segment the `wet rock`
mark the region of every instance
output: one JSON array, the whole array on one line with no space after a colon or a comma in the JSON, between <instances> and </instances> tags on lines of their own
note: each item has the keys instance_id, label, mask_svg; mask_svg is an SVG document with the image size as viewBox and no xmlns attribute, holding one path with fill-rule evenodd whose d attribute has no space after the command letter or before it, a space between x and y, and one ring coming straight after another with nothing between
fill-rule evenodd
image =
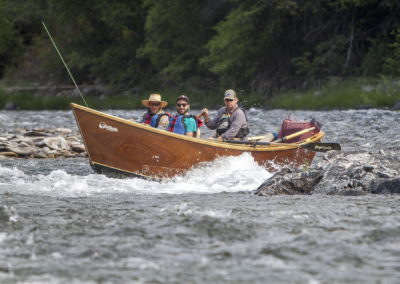
<instances>
[{"instance_id":1,"label":"wet rock","mask_svg":"<svg viewBox=\"0 0 400 284\"><path fill-rule=\"evenodd\" d=\"M12 152L1 152L1 154L0 152L1 156L6 158L9 157L18 157L18 155L16 153Z\"/></svg>"},{"instance_id":2,"label":"wet rock","mask_svg":"<svg viewBox=\"0 0 400 284\"><path fill-rule=\"evenodd\" d=\"M400 194L400 178L393 178L389 179L377 179L373 181L371 188L371 193L380 194L393 194L395 193Z\"/></svg>"},{"instance_id":3,"label":"wet rock","mask_svg":"<svg viewBox=\"0 0 400 284\"><path fill-rule=\"evenodd\" d=\"M48 157L43 151L40 151L36 152L34 155L33 153L33 158L46 158Z\"/></svg>"},{"instance_id":4,"label":"wet rock","mask_svg":"<svg viewBox=\"0 0 400 284\"><path fill-rule=\"evenodd\" d=\"M390 109L400 111L400 101L397 101L393 107Z\"/></svg>"},{"instance_id":5,"label":"wet rock","mask_svg":"<svg viewBox=\"0 0 400 284\"><path fill-rule=\"evenodd\" d=\"M28 158L26 157L39 158L70 157L74 157L78 156L83 157L87 156L85 147L83 144L79 133L74 133L70 128L48 129L50 130L38 129L31 130L23 129L18 129L13 131L13 133L4 133L0 138L0 152L1 158L14 157L19 157Z\"/></svg>"},{"instance_id":6,"label":"wet rock","mask_svg":"<svg viewBox=\"0 0 400 284\"><path fill-rule=\"evenodd\" d=\"M56 150L69 150L70 148L70 146L66 140L62 137L48 137L49 138L45 138L43 141L44 144L51 149Z\"/></svg>"},{"instance_id":7,"label":"wet rock","mask_svg":"<svg viewBox=\"0 0 400 284\"><path fill-rule=\"evenodd\" d=\"M13 152L19 156L29 156L35 153L36 153L36 151L35 147L32 146L25 142L15 143L9 143L7 147L5 152Z\"/></svg>"},{"instance_id":8,"label":"wet rock","mask_svg":"<svg viewBox=\"0 0 400 284\"><path fill-rule=\"evenodd\" d=\"M71 150L78 153L82 153L86 151L86 149L84 145L80 143L79 144L77 143L71 143Z\"/></svg>"},{"instance_id":9,"label":"wet rock","mask_svg":"<svg viewBox=\"0 0 400 284\"><path fill-rule=\"evenodd\" d=\"M64 134L68 134L72 133L72 130L68 128L58 128L55 130L57 133Z\"/></svg>"},{"instance_id":10,"label":"wet rock","mask_svg":"<svg viewBox=\"0 0 400 284\"><path fill-rule=\"evenodd\" d=\"M387 155L366 153L345 153L341 152L333 153L328 152L321 163L306 171L299 169L292 169L284 168L275 174L256 189L255 194L260 195L295 194L314 194L337 195L364 195L370 193L384 194L393 193L400 193L400 167L399 163L393 163L393 157L399 156L394 152Z\"/></svg>"},{"instance_id":11,"label":"wet rock","mask_svg":"<svg viewBox=\"0 0 400 284\"><path fill-rule=\"evenodd\" d=\"M39 131L33 130L35 131L31 131L24 133L24 136L33 137L49 136L50 135L41 131Z\"/></svg>"},{"instance_id":12,"label":"wet rock","mask_svg":"<svg viewBox=\"0 0 400 284\"><path fill-rule=\"evenodd\" d=\"M299 169L284 168L276 173L262 184L258 188L255 193L259 195L280 195L284 194L288 195L299 194L311 194L314 187L320 180L322 178L321 171L314 171L304 172Z\"/></svg>"}]
</instances>

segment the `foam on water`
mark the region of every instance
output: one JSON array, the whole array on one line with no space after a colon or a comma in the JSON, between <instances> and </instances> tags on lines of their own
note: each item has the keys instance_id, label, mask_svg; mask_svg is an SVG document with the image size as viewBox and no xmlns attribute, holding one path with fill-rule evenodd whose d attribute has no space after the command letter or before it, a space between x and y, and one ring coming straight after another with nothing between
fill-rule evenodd
<instances>
[{"instance_id":1,"label":"foam on water","mask_svg":"<svg viewBox=\"0 0 400 284\"><path fill-rule=\"evenodd\" d=\"M211 162L204 163L190 170L183 175L161 182L152 181L136 178L116 179L97 174L91 174L84 176L70 174L63 170L59 169L53 171L46 175L42 174L37 174L29 175L16 168L0 167L0 184L9 191L17 191L20 193L35 193L40 192L43 194L67 196L81 196L106 193L131 192L142 194L155 194L164 193L173 194L196 193L208 193L250 191L256 189L266 178L270 177L270 173L256 163L250 154L246 153L235 157L224 157Z\"/></svg>"}]
</instances>

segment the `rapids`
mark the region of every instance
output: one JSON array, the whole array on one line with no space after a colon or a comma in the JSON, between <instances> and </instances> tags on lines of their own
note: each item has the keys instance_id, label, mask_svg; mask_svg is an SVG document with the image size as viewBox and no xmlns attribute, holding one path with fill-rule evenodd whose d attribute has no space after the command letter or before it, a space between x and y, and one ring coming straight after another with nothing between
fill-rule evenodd
<instances>
[{"instance_id":1,"label":"rapids","mask_svg":"<svg viewBox=\"0 0 400 284\"><path fill-rule=\"evenodd\" d=\"M273 174L256 164L248 154L237 157L230 157L203 164L178 177L160 183L135 178L115 179L94 173L85 158L29 159L0 159L0 283L218 283L225 282L284 283L369 282L396 283L400 277L400 195L333 196L328 194L256 196L253 191ZM322 130L327 134L323 141L340 143L350 164L369 165L371 156L377 159L376 164L392 162L392 174L396 176L400 154L400 112L373 110L295 111L291 114L302 120L315 118L323 124ZM0 133L28 129L77 128L71 111L0 111ZM288 111L251 109L247 112L251 125L251 134L258 135L278 129L282 120L288 115ZM322 164L330 166L332 154L318 153L312 165L305 171L312 171ZM106 112L122 117L139 119L141 111L111 110ZM336 185L325 181L324 186L327 191ZM385 153L385 161L379 161L381 153ZM207 137L211 132L203 130L203 137Z\"/></svg>"}]
</instances>

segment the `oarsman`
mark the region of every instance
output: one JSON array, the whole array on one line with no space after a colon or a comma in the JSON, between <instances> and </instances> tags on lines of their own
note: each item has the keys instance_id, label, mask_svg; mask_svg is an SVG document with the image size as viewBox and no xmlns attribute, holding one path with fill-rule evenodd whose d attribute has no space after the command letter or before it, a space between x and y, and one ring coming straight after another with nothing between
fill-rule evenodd
<instances>
[{"instance_id":1,"label":"oarsman","mask_svg":"<svg viewBox=\"0 0 400 284\"><path fill-rule=\"evenodd\" d=\"M202 109L200 115L204 116L205 124L209 129L216 130L216 139L220 140L220 141L233 139L234 138L244 139L249 133L249 128L247 118L245 113L238 105L238 99L235 91L231 89L225 91L224 96L224 100L225 106L219 109L217 115L214 119L209 119L209 112L207 108ZM211 136L210 139L214 139Z\"/></svg>"},{"instance_id":2,"label":"oarsman","mask_svg":"<svg viewBox=\"0 0 400 284\"><path fill-rule=\"evenodd\" d=\"M141 122L150 126L166 130L168 126L170 118L173 116L167 112L163 112L163 108L167 106L168 102L161 100L161 94L150 94L149 99L145 100L141 100L143 105L149 109L143 114Z\"/></svg>"},{"instance_id":3,"label":"oarsman","mask_svg":"<svg viewBox=\"0 0 400 284\"><path fill-rule=\"evenodd\" d=\"M185 135L199 137L199 129L203 124L203 122L195 116L189 114L190 108L190 103L189 99L186 95L182 95L177 98L176 103L177 114L173 116L170 120L169 126L168 127L168 131Z\"/></svg>"}]
</instances>

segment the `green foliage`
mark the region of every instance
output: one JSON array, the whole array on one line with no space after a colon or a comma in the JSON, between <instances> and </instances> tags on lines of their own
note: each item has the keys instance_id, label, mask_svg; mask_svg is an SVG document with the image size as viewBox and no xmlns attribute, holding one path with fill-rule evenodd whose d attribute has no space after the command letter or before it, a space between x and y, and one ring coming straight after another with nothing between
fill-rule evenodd
<instances>
[{"instance_id":1,"label":"green foliage","mask_svg":"<svg viewBox=\"0 0 400 284\"><path fill-rule=\"evenodd\" d=\"M207 44L209 54L201 59L202 64L208 67L211 71L219 76L223 85L266 93L276 90L281 78L291 67L290 54L297 51L293 49L298 38L293 30L297 5L294 1L273 1L261 0L257 1L247 0L238 3L230 12L225 19L216 26L217 33Z\"/></svg>"},{"instance_id":2,"label":"green foliage","mask_svg":"<svg viewBox=\"0 0 400 284\"><path fill-rule=\"evenodd\" d=\"M9 66L13 66L18 58L22 52L22 38L15 29L11 18L8 14L6 10L6 1L0 1L0 63L0 77L2 77L5 68Z\"/></svg>"},{"instance_id":3,"label":"green foliage","mask_svg":"<svg viewBox=\"0 0 400 284\"><path fill-rule=\"evenodd\" d=\"M220 10L221 6L210 7L210 1L197 0L189 1L182 0L168 1L144 0L144 4L148 11L145 26L145 44L138 52L139 57L148 59L151 63L157 73L156 78L169 83L174 82L178 82L182 83L186 80L199 75L208 75L203 67L199 65L199 60L206 52L204 47L212 34L212 29L215 16Z\"/></svg>"},{"instance_id":4,"label":"green foliage","mask_svg":"<svg viewBox=\"0 0 400 284\"><path fill-rule=\"evenodd\" d=\"M389 50L390 48L389 54L384 61L384 65L383 67L386 72L383 73L388 74L389 74L393 76L400 76L400 28L398 28L392 32L393 37L394 37L393 41L389 45Z\"/></svg>"},{"instance_id":5,"label":"green foliage","mask_svg":"<svg viewBox=\"0 0 400 284\"><path fill-rule=\"evenodd\" d=\"M356 0L182 0L120 0L116 1L96 0L78 1L40 0L34 1L14 0L0 0L0 78L7 75L8 82L15 84L70 84L70 80L41 25L44 20L78 83L101 84L107 86L116 97L122 90L131 89L138 91L153 89L163 89L195 94L199 101L213 101L213 94L227 88L242 90L250 104L257 104L260 95L267 97L293 89L302 90L324 84L331 77L378 76L383 75L393 79L400 76L400 1ZM356 97L365 99L365 103L371 99L369 94Z\"/></svg>"},{"instance_id":6,"label":"green foliage","mask_svg":"<svg viewBox=\"0 0 400 284\"><path fill-rule=\"evenodd\" d=\"M292 109L307 109L312 110L341 109L356 108L361 106L376 107L392 107L400 98L400 87L397 81L392 78L382 76L378 79L352 78L340 83L327 83L322 86L320 90L311 89L303 92L293 91L287 92L267 100L266 105L273 108Z\"/></svg>"},{"instance_id":7,"label":"green foliage","mask_svg":"<svg viewBox=\"0 0 400 284\"><path fill-rule=\"evenodd\" d=\"M0 17L0 27L1 25L0 34L0 78L3 73L5 68L6 67L15 64L16 59L21 55L22 51L22 40L18 35L13 28L11 23L5 18Z\"/></svg>"}]
</instances>

